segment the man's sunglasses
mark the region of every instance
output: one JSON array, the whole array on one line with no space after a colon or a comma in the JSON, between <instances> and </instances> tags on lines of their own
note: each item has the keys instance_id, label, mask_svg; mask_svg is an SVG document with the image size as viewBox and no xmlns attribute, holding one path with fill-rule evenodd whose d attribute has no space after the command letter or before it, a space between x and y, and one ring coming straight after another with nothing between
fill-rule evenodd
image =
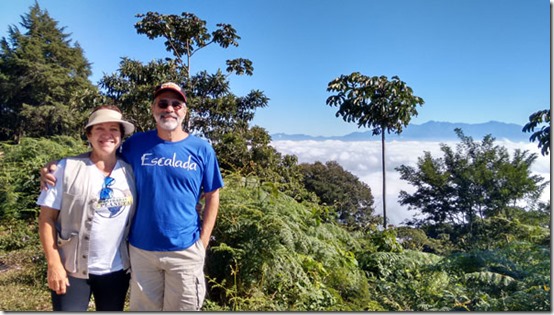
<instances>
[{"instance_id":1,"label":"man's sunglasses","mask_svg":"<svg viewBox=\"0 0 554 315\"><path fill-rule=\"evenodd\" d=\"M184 107L185 103L180 101L172 101L171 103L165 100L160 100L157 104L157 106L161 109L165 109L170 105L175 109L173 110L177 111Z\"/></svg>"}]
</instances>

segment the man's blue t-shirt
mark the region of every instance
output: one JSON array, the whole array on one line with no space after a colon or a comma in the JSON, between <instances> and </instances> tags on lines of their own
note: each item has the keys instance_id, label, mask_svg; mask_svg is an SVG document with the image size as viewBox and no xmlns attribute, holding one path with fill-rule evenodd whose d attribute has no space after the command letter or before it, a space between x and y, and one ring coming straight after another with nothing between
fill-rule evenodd
<instances>
[{"instance_id":1,"label":"man's blue t-shirt","mask_svg":"<svg viewBox=\"0 0 554 315\"><path fill-rule=\"evenodd\" d=\"M122 146L122 155L125 160L132 165L136 180L137 198L137 207L129 237L130 244L138 248L151 251L169 251L182 250L191 246L199 239L200 231L200 219L196 209L196 205L202 192L210 192L223 187L223 182L215 153L211 145L206 141L192 135L180 141L174 142L166 141L158 137L156 130L133 134Z\"/></svg>"}]
</instances>

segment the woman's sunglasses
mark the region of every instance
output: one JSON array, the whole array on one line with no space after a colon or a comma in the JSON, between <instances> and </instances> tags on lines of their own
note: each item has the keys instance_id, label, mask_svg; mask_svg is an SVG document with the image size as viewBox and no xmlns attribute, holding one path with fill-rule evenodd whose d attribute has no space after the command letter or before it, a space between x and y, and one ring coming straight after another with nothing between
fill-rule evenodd
<instances>
[{"instance_id":1,"label":"woman's sunglasses","mask_svg":"<svg viewBox=\"0 0 554 315\"><path fill-rule=\"evenodd\" d=\"M100 200L105 200L111 198L113 194L113 190L109 187L112 186L114 184L115 180L114 178L108 176L106 177L105 177L103 186L100 192Z\"/></svg>"}]
</instances>

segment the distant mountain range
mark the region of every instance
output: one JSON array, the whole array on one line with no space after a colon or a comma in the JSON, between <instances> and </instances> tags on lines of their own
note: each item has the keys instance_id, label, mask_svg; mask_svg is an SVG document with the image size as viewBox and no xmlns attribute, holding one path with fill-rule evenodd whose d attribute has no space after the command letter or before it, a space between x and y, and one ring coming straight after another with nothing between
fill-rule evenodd
<instances>
[{"instance_id":1,"label":"distant mountain range","mask_svg":"<svg viewBox=\"0 0 554 315\"><path fill-rule=\"evenodd\" d=\"M516 142L523 141L529 141L530 133L524 133L522 130L523 126L515 124L493 121L475 124L430 121L419 125L415 124L411 124L404 128L400 135L391 133L386 135L386 140L403 140L438 141L459 140L454 131L455 128L461 128L465 136L470 136L476 141L482 140L485 135L490 134L497 140L508 140ZM315 140L319 141L326 140L356 141L381 140L381 135L373 136L369 127L366 131L356 132L341 136L313 136L302 134L290 134L278 133L271 135L273 141L284 140Z\"/></svg>"}]
</instances>

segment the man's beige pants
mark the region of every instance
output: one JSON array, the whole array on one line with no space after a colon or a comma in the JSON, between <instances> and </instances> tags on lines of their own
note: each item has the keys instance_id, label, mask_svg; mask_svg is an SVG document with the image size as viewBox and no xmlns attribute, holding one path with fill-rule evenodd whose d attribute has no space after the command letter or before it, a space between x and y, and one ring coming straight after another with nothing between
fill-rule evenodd
<instances>
[{"instance_id":1,"label":"man's beige pants","mask_svg":"<svg viewBox=\"0 0 554 315\"><path fill-rule=\"evenodd\" d=\"M130 245L131 275L130 311L200 311L205 297L206 287L203 269L204 267L205 249L200 239L194 244L185 250L164 252L143 250Z\"/></svg>"}]
</instances>

